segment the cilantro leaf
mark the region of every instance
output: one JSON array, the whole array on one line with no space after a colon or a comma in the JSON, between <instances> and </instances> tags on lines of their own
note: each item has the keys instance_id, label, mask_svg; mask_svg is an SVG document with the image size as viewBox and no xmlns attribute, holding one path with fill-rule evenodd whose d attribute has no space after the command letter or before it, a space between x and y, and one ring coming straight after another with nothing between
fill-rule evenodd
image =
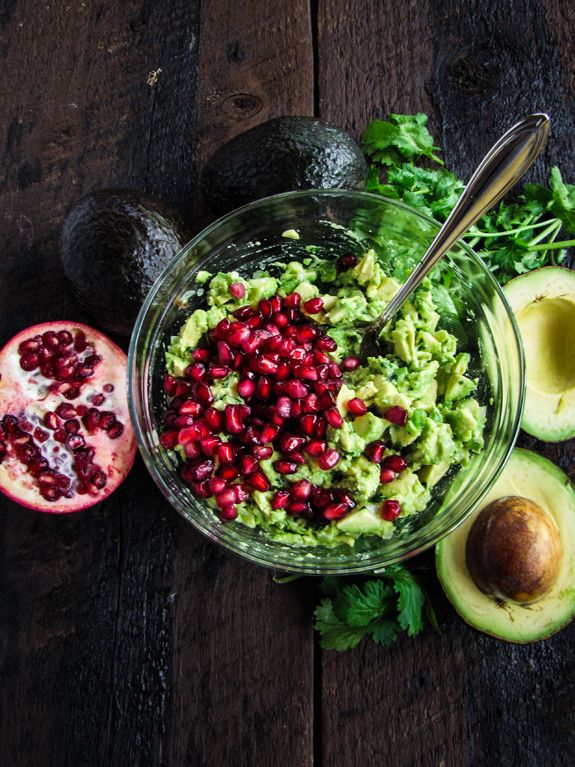
<instances>
[{"instance_id":1,"label":"cilantro leaf","mask_svg":"<svg viewBox=\"0 0 575 767\"><path fill-rule=\"evenodd\" d=\"M385 646L391 645L397 639L397 623L393 620L382 620L371 630L371 638L378 644Z\"/></svg>"},{"instance_id":2,"label":"cilantro leaf","mask_svg":"<svg viewBox=\"0 0 575 767\"><path fill-rule=\"evenodd\" d=\"M561 174L558 167L554 166L551 170L550 177L550 184L552 195L551 211L562 221L567 231L571 233L575 233L575 185L567 184L563 182Z\"/></svg>"},{"instance_id":3,"label":"cilantro leaf","mask_svg":"<svg viewBox=\"0 0 575 767\"><path fill-rule=\"evenodd\" d=\"M420 633L423 628L423 610L425 597L419 584L411 572L403 567L393 566L387 570L388 577L392 580L393 588L398 596L398 611L397 620L402 629L406 630L409 636L414 636Z\"/></svg>"},{"instance_id":4,"label":"cilantro leaf","mask_svg":"<svg viewBox=\"0 0 575 767\"><path fill-rule=\"evenodd\" d=\"M315 618L315 628L319 632L321 637L320 642L322 648L327 649L333 649L341 651L355 647L361 640L365 633L348 627L343 621L338 618L334 611L331 599L323 599L314 612Z\"/></svg>"},{"instance_id":5,"label":"cilantro leaf","mask_svg":"<svg viewBox=\"0 0 575 767\"><path fill-rule=\"evenodd\" d=\"M390 114L388 121L374 120L366 127L362 136L362 144L365 154L375 162L383 165L392 166L397 164L398 160L405 159L409 160L425 157L429 158L442 165L442 160L434 154L435 148L433 138L425 126L428 120L427 116L421 112L415 115L406 115Z\"/></svg>"},{"instance_id":6,"label":"cilantro leaf","mask_svg":"<svg viewBox=\"0 0 575 767\"><path fill-rule=\"evenodd\" d=\"M424 609L431 625L437 626L435 615L425 593L412 573L402 565L395 565L386 570L381 576L350 584L346 579L330 577L325 579L320 587L322 592L329 595L321 601L315 611L315 627L321 637L320 644L325 649L347 650L354 647L366 636L384 647L393 643L401 632L406 632L408 636L414 636L422 630L424 621Z\"/></svg>"}]
</instances>

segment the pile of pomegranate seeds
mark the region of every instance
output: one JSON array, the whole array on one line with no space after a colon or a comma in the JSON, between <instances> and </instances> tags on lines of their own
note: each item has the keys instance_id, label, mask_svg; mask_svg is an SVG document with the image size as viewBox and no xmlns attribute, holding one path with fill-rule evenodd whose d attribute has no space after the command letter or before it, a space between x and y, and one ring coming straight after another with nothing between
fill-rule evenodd
<instances>
[{"instance_id":1,"label":"pile of pomegranate seeds","mask_svg":"<svg viewBox=\"0 0 575 767\"><path fill-rule=\"evenodd\" d=\"M215 499L222 520L234 520L237 515L236 506L255 491L267 492L272 485L259 463L271 457L274 450L281 455L272 465L279 475L291 476L311 456L322 471L334 470L341 458L340 453L326 442L326 428L340 429L344 420L335 402L343 381L343 371L355 370L361 362L355 357L345 357L341 367L328 355L337 349L337 343L307 316L320 312L324 306L321 298L310 299L304 303L297 292L283 298L278 295L260 301L257 308L247 305L237 309L208 333L204 344L194 350L183 381L166 374L163 388L169 400L160 441L166 450L181 445L186 456L180 475L197 497ZM324 523L342 518L355 506L355 501L345 490L337 488L323 489L304 479L287 484L273 495L272 507L293 516ZM239 376L237 390L243 404L227 404L222 412L214 408L213 383L225 379L231 372ZM347 403L347 410L353 417L367 412L367 405L357 397ZM234 282L229 291L236 298L241 298L243 285Z\"/></svg>"}]
</instances>

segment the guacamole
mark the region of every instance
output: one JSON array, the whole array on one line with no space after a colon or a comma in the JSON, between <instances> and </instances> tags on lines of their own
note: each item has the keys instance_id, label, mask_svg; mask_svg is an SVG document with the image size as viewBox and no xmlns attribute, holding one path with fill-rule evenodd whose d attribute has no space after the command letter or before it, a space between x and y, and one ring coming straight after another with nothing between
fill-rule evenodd
<instances>
[{"instance_id":1,"label":"guacamole","mask_svg":"<svg viewBox=\"0 0 575 767\"><path fill-rule=\"evenodd\" d=\"M381 354L362 365L357 356L364 326L380 314L400 285L384 272L372 249L360 257L344 256L337 262L314 255L302 262L292 261L247 278L235 272L197 275L206 302L191 314L166 348L166 430L159 441L177 455L183 480L224 519L261 530L268 538L298 546L354 544L362 536L392 537L400 520L424 511L430 500L433 487L452 467L465 465L482 447L485 409L474 396L478 381L468 373L470 354L458 350L456 338L440 325L429 282L425 280L380 336Z\"/></svg>"}]
</instances>

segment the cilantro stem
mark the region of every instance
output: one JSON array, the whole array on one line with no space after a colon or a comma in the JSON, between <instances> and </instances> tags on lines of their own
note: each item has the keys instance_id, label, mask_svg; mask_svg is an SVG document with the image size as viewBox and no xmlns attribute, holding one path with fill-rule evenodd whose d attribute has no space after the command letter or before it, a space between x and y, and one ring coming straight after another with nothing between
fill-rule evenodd
<instances>
[{"instance_id":1,"label":"cilantro stem","mask_svg":"<svg viewBox=\"0 0 575 767\"><path fill-rule=\"evenodd\" d=\"M553 219L552 223L544 231L540 233L528 243L528 247L536 245L543 240L549 235L555 235L551 238L554 239L554 237L560 229L562 225L561 221L557 219ZM539 249L545 249L544 247Z\"/></svg>"},{"instance_id":2,"label":"cilantro stem","mask_svg":"<svg viewBox=\"0 0 575 767\"><path fill-rule=\"evenodd\" d=\"M503 237L520 233L532 229L543 227L549 225L549 219L536 223L532 223L526 224L514 229L500 231L498 232L485 232L474 228L470 229L469 234L471 234L478 239Z\"/></svg>"},{"instance_id":3,"label":"cilantro stem","mask_svg":"<svg viewBox=\"0 0 575 767\"><path fill-rule=\"evenodd\" d=\"M533 251L556 250L572 247L575 247L575 239L570 240L566 240L557 242L546 243L539 245L529 245L526 250Z\"/></svg>"}]
</instances>

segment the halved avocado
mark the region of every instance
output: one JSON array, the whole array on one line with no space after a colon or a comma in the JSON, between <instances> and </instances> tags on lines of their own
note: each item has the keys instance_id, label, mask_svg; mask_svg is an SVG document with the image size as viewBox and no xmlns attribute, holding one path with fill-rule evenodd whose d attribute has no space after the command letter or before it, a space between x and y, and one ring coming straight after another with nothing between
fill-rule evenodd
<instances>
[{"instance_id":1,"label":"halved avocado","mask_svg":"<svg viewBox=\"0 0 575 767\"><path fill-rule=\"evenodd\" d=\"M517 319L524 347L526 363L526 397L522 428L528 433L542 440L554 442L570 439L575 436L575 272L561 267L546 267L516 277L505 286L504 291Z\"/></svg>"},{"instance_id":2,"label":"halved avocado","mask_svg":"<svg viewBox=\"0 0 575 767\"><path fill-rule=\"evenodd\" d=\"M436 546L436 566L438 577L447 596L460 616L473 627L487 634L510 642L525 643L539 641L558 631L571 621L575 615L575 489L565 474L550 461L530 451L522 449L514 449L505 469L479 508L454 531ZM466 550L469 533L481 512L494 501L509 496L527 497L551 517L558 530L562 547L562 556L556 580L546 594L536 601L522 604L495 598L481 590L471 576L466 561Z\"/></svg>"}]
</instances>

